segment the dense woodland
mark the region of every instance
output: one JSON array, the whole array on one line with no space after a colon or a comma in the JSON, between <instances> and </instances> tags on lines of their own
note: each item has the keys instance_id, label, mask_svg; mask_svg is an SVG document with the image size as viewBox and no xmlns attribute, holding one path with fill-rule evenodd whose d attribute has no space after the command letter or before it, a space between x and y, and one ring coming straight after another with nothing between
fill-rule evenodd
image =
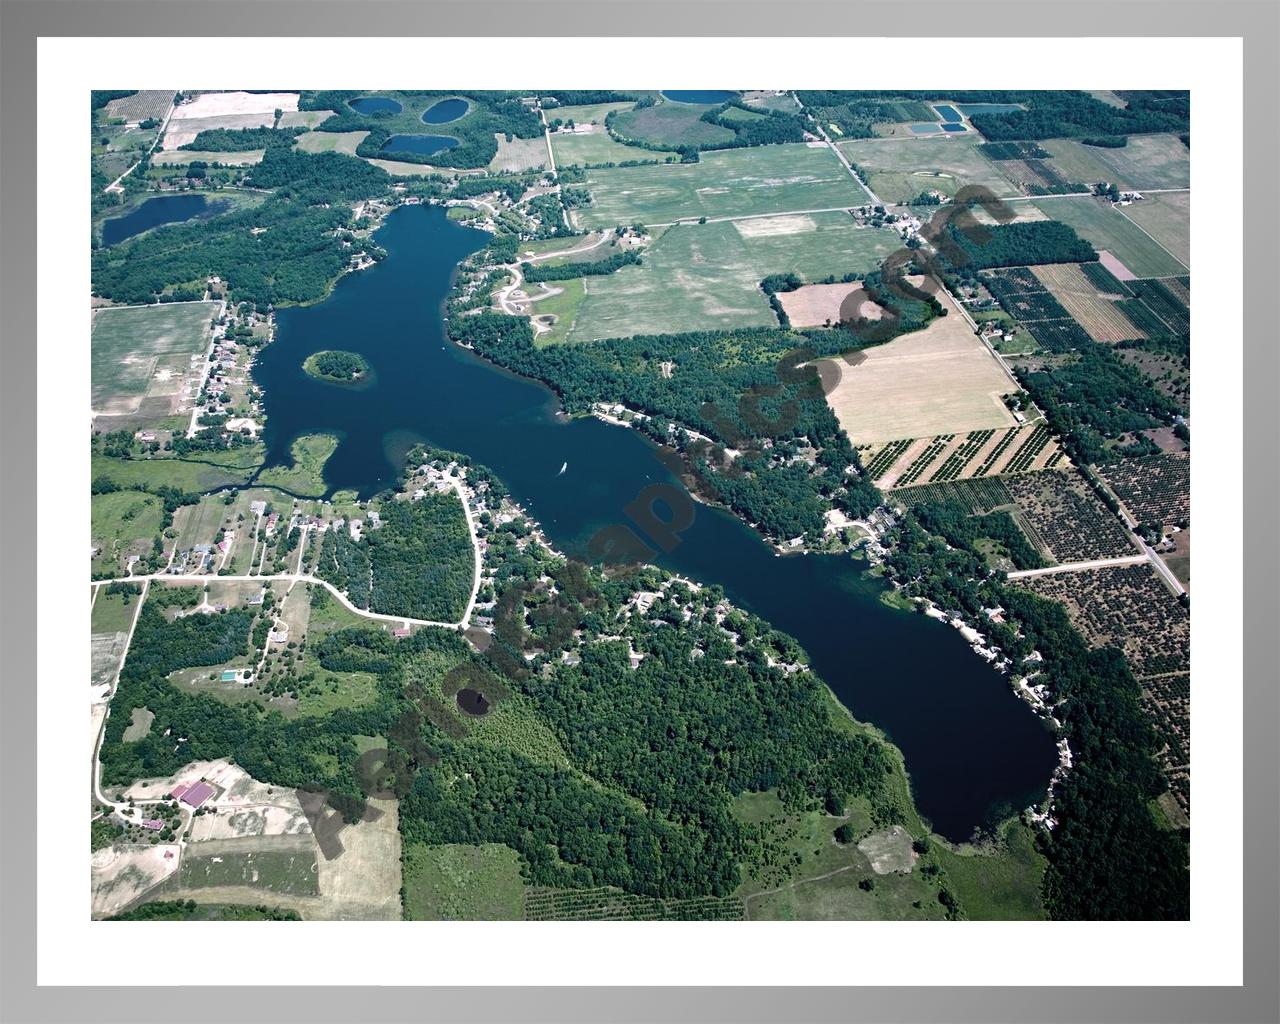
<instances>
[{"instance_id":1,"label":"dense woodland","mask_svg":"<svg viewBox=\"0 0 1280 1024\"><path fill-rule=\"evenodd\" d=\"M969 269L984 269L1001 267L1090 262L1097 260L1097 252L1068 225L1052 220L1024 222L973 228L959 227L949 219L945 231L955 248L947 247L942 251Z\"/></svg>"},{"instance_id":2,"label":"dense woodland","mask_svg":"<svg viewBox=\"0 0 1280 1024\"><path fill-rule=\"evenodd\" d=\"M1190 97L1186 91L1133 91L1123 94L1128 106L1121 108L1104 102L1083 91L1055 90L954 90L946 93L946 100L957 103L1024 104L1027 110L974 114L969 121L990 141L1046 139L1050 138L1123 137L1133 134L1161 132L1183 133L1189 131ZM823 122L835 121L845 136L870 138L874 122L935 121L938 118L927 105L940 98L936 91L868 91L800 90L797 96Z\"/></svg>"},{"instance_id":3,"label":"dense woodland","mask_svg":"<svg viewBox=\"0 0 1280 1024\"><path fill-rule=\"evenodd\" d=\"M643 261L641 255L633 250L619 252L602 260L582 262L572 262L554 265L522 263L520 269L525 280L531 283L572 279L591 276L602 276L614 273L625 266L638 265Z\"/></svg>"},{"instance_id":4,"label":"dense woodland","mask_svg":"<svg viewBox=\"0 0 1280 1024\"><path fill-rule=\"evenodd\" d=\"M461 502L454 491L442 492L429 492L416 501L388 501L379 506L382 525L375 529L366 521L360 541L354 541L346 531L332 528L323 535L316 574L347 593L354 603L380 613L447 622L460 619L469 598L474 579L473 550Z\"/></svg>"},{"instance_id":5,"label":"dense woodland","mask_svg":"<svg viewBox=\"0 0 1280 1024\"><path fill-rule=\"evenodd\" d=\"M207 277L218 276L226 283L232 301L250 301L260 308L320 299L354 256L364 253L378 260L383 251L370 240L354 234L350 207L334 201L378 195L391 182L386 172L359 159L333 153L313 155L298 153L286 146L272 146L252 170L250 181L255 187L275 189L274 194L258 206L196 223L166 225L92 254L93 293L125 304L151 303L176 288L194 288L202 298Z\"/></svg>"}]
</instances>

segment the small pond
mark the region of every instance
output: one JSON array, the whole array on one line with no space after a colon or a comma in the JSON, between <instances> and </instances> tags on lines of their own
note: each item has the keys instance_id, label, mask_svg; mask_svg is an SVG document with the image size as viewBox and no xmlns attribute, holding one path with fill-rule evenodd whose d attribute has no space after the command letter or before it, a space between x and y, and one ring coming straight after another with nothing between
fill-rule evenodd
<instances>
[{"instance_id":1,"label":"small pond","mask_svg":"<svg viewBox=\"0 0 1280 1024\"><path fill-rule=\"evenodd\" d=\"M1005 113L1024 110L1020 104L976 103L974 104L959 104L958 108L967 118L980 114L990 114Z\"/></svg>"},{"instance_id":2,"label":"small pond","mask_svg":"<svg viewBox=\"0 0 1280 1024\"><path fill-rule=\"evenodd\" d=\"M105 246L111 246L152 228L167 224L184 222L199 217L211 216L225 211L231 204L225 199L210 203L203 194L182 194L149 198L128 213L105 220L102 225L102 241Z\"/></svg>"},{"instance_id":3,"label":"small pond","mask_svg":"<svg viewBox=\"0 0 1280 1024\"><path fill-rule=\"evenodd\" d=\"M398 134L390 137L381 148L381 152L390 153L396 152L429 155L457 147L460 143L456 137L448 136L413 134Z\"/></svg>"},{"instance_id":4,"label":"small pond","mask_svg":"<svg viewBox=\"0 0 1280 1024\"><path fill-rule=\"evenodd\" d=\"M359 113L368 115L382 113L400 113L403 108L399 102L388 97L378 96L360 97L349 101L349 106Z\"/></svg>"},{"instance_id":5,"label":"small pond","mask_svg":"<svg viewBox=\"0 0 1280 1024\"><path fill-rule=\"evenodd\" d=\"M483 694L476 690L469 688L465 688L458 691L456 698L458 706L465 713L476 717L486 715L491 707L490 703Z\"/></svg>"},{"instance_id":6,"label":"small pond","mask_svg":"<svg viewBox=\"0 0 1280 1024\"><path fill-rule=\"evenodd\" d=\"M730 101L738 97L739 93L735 91L721 90L664 90L661 95L675 102L703 105L716 105Z\"/></svg>"},{"instance_id":7,"label":"small pond","mask_svg":"<svg viewBox=\"0 0 1280 1024\"><path fill-rule=\"evenodd\" d=\"M421 119L426 124L443 124L458 120L469 110L469 102L460 98L451 98L439 101L424 112Z\"/></svg>"},{"instance_id":8,"label":"small pond","mask_svg":"<svg viewBox=\"0 0 1280 1024\"><path fill-rule=\"evenodd\" d=\"M934 105L934 109L938 114L941 120L945 122L952 123L961 121L961 115L954 107L947 105Z\"/></svg>"}]
</instances>

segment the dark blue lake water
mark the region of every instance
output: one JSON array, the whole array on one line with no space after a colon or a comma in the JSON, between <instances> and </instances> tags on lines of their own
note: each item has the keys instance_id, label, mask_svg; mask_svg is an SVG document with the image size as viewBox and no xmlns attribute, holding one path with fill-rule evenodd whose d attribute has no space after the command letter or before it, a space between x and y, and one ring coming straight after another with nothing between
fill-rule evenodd
<instances>
[{"instance_id":1,"label":"dark blue lake water","mask_svg":"<svg viewBox=\"0 0 1280 1024\"><path fill-rule=\"evenodd\" d=\"M934 109L938 114L942 121L952 123L961 121L961 116L951 105L935 105Z\"/></svg>"},{"instance_id":2,"label":"dark blue lake water","mask_svg":"<svg viewBox=\"0 0 1280 1024\"><path fill-rule=\"evenodd\" d=\"M438 102L424 112L421 119L426 124L443 124L452 122L462 117L467 111L469 107L468 101L458 98L450 98Z\"/></svg>"},{"instance_id":3,"label":"dark blue lake water","mask_svg":"<svg viewBox=\"0 0 1280 1024\"><path fill-rule=\"evenodd\" d=\"M739 93L735 91L719 90L663 90L662 95L675 102L704 105L716 105L730 101L738 97Z\"/></svg>"},{"instance_id":4,"label":"dark blue lake water","mask_svg":"<svg viewBox=\"0 0 1280 1024\"><path fill-rule=\"evenodd\" d=\"M379 151L389 153L411 153L429 155L457 147L460 143L458 139L451 136L446 136L419 134L397 134L388 138Z\"/></svg>"},{"instance_id":5,"label":"dark blue lake water","mask_svg":"<svg viewBox=\"0 0 1280 1024\"><path fill-rule=\"evenodd\" d=\"M200 216L213 216L226 210L231 205L226 199L210 202L204 194L183 194L149 198L126 214L105 220L102 225L102 240L104 245L111 246L152 228L166 224L183 222Z\"/></svg>"},{"instance_id":6,"label":"dark blue lake water","mask_svg":"<svg viewBox=\"0 0 1280 1024\"><path fill-rule=\"evenodd\" d=\"M400 113L403 108L399 102L389 97L373 96L375 97L362 97L348 101L350 106L359 113L366 115L380 113Z\"/></svg>"},{"instance_id":7,"label":"dark blue lake water","mask_svg":"<svg viewBox=\"0 0 1280 1024\"><path fill-rule=\"evenodd\" d=\"M564 420L550 391L446 342L440 309L457 262L483 245L489 236L447 220L443 208L412 206L393 213L376 237L389 256L375 267L343 278L326 301L316 306L278 310L276 340L260 352L255 373L266 394L268 463L288 460L291 441L302 433L332 431L343 439L324 471L329 489L352 488L367 496L393 483L405 452L418 441L467 454L496 472L558 547L579 554L599 527L630 523L623 509L646 485L662 481L684 490L658 458L658 449L637 432L589 418ZM698 504L692 524L660 565L725 589L731 599L796 637L809 653L813 666L855 716L883 728L904 752L918 807L946 837L966 839L975 826L1041 798L1056 760L1053 738L999 674L973 653L955 630L921 615L893 610L878 600L885 587L847 556L777 556L754 532L726 512ZM378 378L367 390L336 389L307 376L300 367L307 355L327 347L355 350L368 361Z\"/></svg>"}]
</instances>

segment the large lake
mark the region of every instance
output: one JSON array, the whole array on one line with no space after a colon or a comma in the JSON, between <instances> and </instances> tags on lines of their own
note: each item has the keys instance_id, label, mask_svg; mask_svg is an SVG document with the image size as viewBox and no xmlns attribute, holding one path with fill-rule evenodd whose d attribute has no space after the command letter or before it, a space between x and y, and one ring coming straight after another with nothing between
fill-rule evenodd
<instances>
[{"instance_id":1,"label":"large lake","mask_svg":"<svg viewBox=\"0 0 1280 1024\"><path fill-rule=\"evenodd\" d=\"M278 310L276 340L261 352L255 374L266 394L268 462L288 461L291 441L304 432L332 431L342 438L324 473L331 490L352 488L367 496L393 483L405 452L417 441L466 454L495 471L559 547L578 554L600 526L629 523L623 508L655 481L680 486L660 461L657 449L637 432L590 418L564 420L552 393L445 341L440 309L457 262L486 243L489 235L448 221L442 208L411 205L391 214L376 238L389 255L373 268L345 277L323 304ZM963 840L977 826L1041 798L1056 760L1053 738L1002 677L971 651L956 630L923 616L891 609L878 600L885 587L848 556L777 556L753 531L723 511L699 505L692 524L660 565L723 588L732 600L796 637L809 653L813 666L856 717L880 726L904 752L918 807L942 835ZM304 357L324 348L353 349L365 358L378 375L374 385L363 391L332 388L303 374Z\"/></svg>"}]
</instances>

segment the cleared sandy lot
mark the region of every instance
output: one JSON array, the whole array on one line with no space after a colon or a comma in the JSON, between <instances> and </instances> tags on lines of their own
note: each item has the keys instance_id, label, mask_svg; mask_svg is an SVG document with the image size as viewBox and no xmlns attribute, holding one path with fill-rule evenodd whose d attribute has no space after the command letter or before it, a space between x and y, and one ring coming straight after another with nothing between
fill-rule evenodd
<instances>
[{"instance_id":1,"label":"cleared sandy lot","mask_svg":"<svg viewBox=\"0 0 1280 1024\"><path fill-rule=\"evenodd\" d=\"M880 308L869 300L858 301L856 296L863 294L860 282L848 283L820 284L806 285L791 292L780 292L777 296L792 325L799 327L820 326L840 322L846 301L858 302L858 313L868 319L879 319Z\"/></svg>"},{"instance_id":2,"label":"cleared sandy lot","mask_svg":"<svg viewBox=\"0 0 1280 1024\"><path fill-rule=\"evenodd\" d=\"M1011 426L1016 422L1001 398L1015 387L949 297L944 294L939 297L949 314L933 321L928 327L866 351L866 359L854 367L837 360L841 380L827 396L829 405L854 444Z\"/></svg>"}]
</instances>

